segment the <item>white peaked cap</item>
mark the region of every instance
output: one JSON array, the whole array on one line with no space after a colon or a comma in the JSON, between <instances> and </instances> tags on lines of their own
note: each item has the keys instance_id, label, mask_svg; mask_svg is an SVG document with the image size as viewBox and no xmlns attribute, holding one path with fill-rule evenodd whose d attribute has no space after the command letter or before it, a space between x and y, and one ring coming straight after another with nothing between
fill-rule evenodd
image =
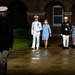
<instances>
[{"instance_id":1,"label":"white peaked cap","mask_svg":"<svg viewBox=\"0 0 75 75\"><path fill-rule=\"evenodd\" d=\"M68 17L64 17L64 19L68 19Z\"/></svg>"},{"instance_id":2,"label":"white peaked cap","mask_svg":"<svg viewBox=\"0 0 75 75\"><path fill-rule=\"evenodd\" d=\"M4 6L0 6L0 12L8 10L8 7Z\"/></svg>"},{"instance_id":3,"label":"white peaked cap","mask_svg":"<svg viewBox=\"0 0 75 75\"><path fill-rule=\"evenodd\" d=\"M39 16L35 15L34 18L39 18Z\"/></svg>"}]
</instances>

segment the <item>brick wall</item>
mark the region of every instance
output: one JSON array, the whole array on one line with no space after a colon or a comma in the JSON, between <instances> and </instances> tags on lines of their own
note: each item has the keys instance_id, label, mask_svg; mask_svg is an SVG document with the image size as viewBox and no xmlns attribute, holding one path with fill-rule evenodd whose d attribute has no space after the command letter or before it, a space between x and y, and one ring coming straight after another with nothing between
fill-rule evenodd
<instances>
[{"instance_id":1,"label":"brick wall","mask_svg":"<svg viewBox=\"0 0 75 75\"><path fill-rule=\"evenodd\" d=\"M67 14L63 14L68 16L71 23L73 23L75 20L74 21L75 17L75 13L74 15L75 11L75 6L74 8L75 4L75 0L19 0L25 3L23 4L25 4L27 9L26 14L27 12L27 19L30 26L33 20L34 20L33 17L35 15L39 15L41 20L44 20L42 19L47 18L48 19L50 24L52 28L53 33L56 34L60 33L60 27L57 27L53 26L53 15L52 17L53 13L53 8L52 10L53 6L54 5L59 4L57 5L62 5L64 9L64 12ZM0 5L5 5L10 6L10 4L13 4L11 3L17 0L0 0Z\"/></svg>"}]
</instances>

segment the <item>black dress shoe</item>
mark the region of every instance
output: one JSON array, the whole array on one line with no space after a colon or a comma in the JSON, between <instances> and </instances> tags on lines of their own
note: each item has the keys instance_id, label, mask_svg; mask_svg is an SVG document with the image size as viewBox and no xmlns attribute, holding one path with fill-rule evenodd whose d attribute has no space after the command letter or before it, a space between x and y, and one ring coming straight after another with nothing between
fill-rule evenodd
<instances>
[{"instance_id":1,"label":"black dress shoe","mask_svg":"<svg viewBox=\"0 0 75 75\"><path fill-rule=\"evenodd\" d=\"M75 48L75 45L72 45L72 48Z\"/></svg>"},{"instance_id":2,"label":"black dress shoe","mask_svg":"<svg viewBox=\"0 0 75 75\"><path fill-rule=\"evenodd\" d=\"M66 48L67 47L63 47L64 51Z\"/></svg>"},{"instance_id":3,"label":"black dress shoe","mask_svg":"<svg viewBox=\"0 0 75 75\"><path fill-rule=\"evenodd\" d=\"M68 47L65 48L68 49Z\"/></svg>"}]
</instances>

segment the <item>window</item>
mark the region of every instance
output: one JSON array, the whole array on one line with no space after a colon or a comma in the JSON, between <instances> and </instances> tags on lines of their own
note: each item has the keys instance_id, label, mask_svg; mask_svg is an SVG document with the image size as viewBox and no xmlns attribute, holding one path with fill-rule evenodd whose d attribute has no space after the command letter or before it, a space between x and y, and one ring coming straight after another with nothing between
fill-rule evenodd
<instances>
[{"instance_id":1,"label":"window","mask_svg":"<svg viewBox=\"0 0 75 75\"><path fill-rule=\"evenodd\" d=\"M53 25L56 26L60 26L63 21L63 10L62 6L54 6L53 9Z\"/></svg>"}]
</instances>

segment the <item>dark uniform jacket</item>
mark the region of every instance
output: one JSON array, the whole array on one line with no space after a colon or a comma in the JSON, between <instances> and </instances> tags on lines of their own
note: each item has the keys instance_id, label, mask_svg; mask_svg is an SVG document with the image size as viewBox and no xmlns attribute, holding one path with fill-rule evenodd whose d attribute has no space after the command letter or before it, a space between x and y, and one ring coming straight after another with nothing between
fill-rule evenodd
<instances>
[{"instance_id":1,"label":"dark uniform jacket","mask_svg":"<svg viewBox=\"0 0 75 75\"><path fill-rule=\"evenodd\" d=\"M9 48L12 48L13 44L13 31L12 24L10 24L9 20L4 17L0 17L0 51L5 50L9 50Z\"/></svg>"},{"instance_id":2,"label":"dark uniform jacket","mask_svg":"<svg viewBox=\"0 0 75 75\"><path fill-rule=\"evenodd\" d=\"M70 23L68 22L65 23L64 21L61 26L61 34L64 35L70 35L71 27Z\"/></svg>"}]
</instances>

